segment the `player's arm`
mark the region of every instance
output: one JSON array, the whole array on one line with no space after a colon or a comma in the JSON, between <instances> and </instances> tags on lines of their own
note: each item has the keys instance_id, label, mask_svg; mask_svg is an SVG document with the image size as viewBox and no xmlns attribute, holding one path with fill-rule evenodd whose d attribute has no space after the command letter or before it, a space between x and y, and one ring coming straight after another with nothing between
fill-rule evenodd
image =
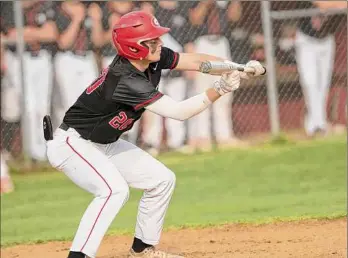
<instances>
[{"instance_id":1,"label":"player's arm","mask_svg":"<svg viewBox=\"0 0 348 258\"><path fill-rule=\"evenodd\" d=\"M58 46L62 49L69 49L73 43L74 43L80 29L81 24L85 17L85 10L82 4L81 4L74 6L67 6L68 4L67 2L63 2L62 5L63 10L69 14L71 21L67 28L62 30L58 40ZM57 24L59 27L59 21L58 19Z\"/></svg>"},{"instance_id":2,"label":"player's arm","mask_svg":"<svg viewBox=\"0 0 348 258\"><path fill-rule=\"evenodd\" d=\"M213 61L230 62L229 60L225 60L219 57L214 56L200 53L181 53L177 55L179 56L177 64L174 69L180 70L191 71L200 71L202 63L206 62L207 61ZM260 62L255 60L252 60L245 64L246 67L252 67L255 72L251 74L242 72L242 78L244 79L248 79L249 77L258 76L265 74L265 69ZM208 73L214 75L223 75L221 74L225 71L217 71L213 72Z\"/></svg>"},{"instance_id":3,"label":"player's arm","mask_svg":"<svg viewBox=\"0 0 348 258\"><path fill-rule=\"evenodd\" d=\"M23 37L26 42L36 41L43 42L52 42L56 41L58 33L54 21L50 21L45 23L42 27L38 27L28 26L24 29Z\"/></svg>"},{"instance_id":4,"label":"player's arm","mask_svg":"<svg viewBox=\"0 0 348 258\"><path fill-rule=\"evenodd\" d=\"M221 97L222 95L227 94L239 88L240 82L240 75L238 71L233 71L232 73L221 76L220 80L214 83L214 87L208 89L204 92L180 102L174 100L168 96L164 95L159 99L146 107L146 109L161 116L178 120L183 121L188 119L198 114L203 111L211 104Z\"/></svg>"},{"instance_id":5,"label":"player's arm","mask_svg":"<svg viewBox=\"0 0 348 258\"><path fill-rule=\"evenodd\" d=\"M208 61L224 61L224 59L214 56L206 54L200 53L179 53L179 57L180 57L177 64L175 68L176 70L195 71L200 71L200 67L203 62Z\"/></svg>"},{"instance_id":6,"label":"player's arm","mask_svg":"<svg viewBox=\"0 0 348 258\"><path fill-rule=\"evenodd\" d=\"M103 32L102 19L102 11L99 5L95 3L93 3L89 6L88 10L88 14L91 18L93 22L92 23L92 30L91 37L92 43L97 47L101 47L104 43L103 36L104 30Z\"/></svg>"}]
</instances>

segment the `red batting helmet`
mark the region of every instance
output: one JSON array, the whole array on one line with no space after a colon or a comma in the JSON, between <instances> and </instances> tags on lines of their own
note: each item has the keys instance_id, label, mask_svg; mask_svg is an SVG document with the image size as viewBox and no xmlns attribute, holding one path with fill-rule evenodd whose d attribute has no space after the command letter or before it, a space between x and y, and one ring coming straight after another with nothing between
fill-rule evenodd
<instances>
[{"instance_id":1,"label":"red batting helmet","mask_svg":"<svg viewBox=\"0 0 348 258\"><path fill-rule=\"evenodd\" d=\"M140 60L145 58L149 52L149 48L141 44L141 42L152 39L157 38L168 32L170 29L165 27L161 27L158 22L156 18L152 15L142 11L133 11L122 16L117 24L113 27L112 36L113 42L118 52L118 55L123 56L130 59L136 59Z\"/></svg>"}]
</instances>

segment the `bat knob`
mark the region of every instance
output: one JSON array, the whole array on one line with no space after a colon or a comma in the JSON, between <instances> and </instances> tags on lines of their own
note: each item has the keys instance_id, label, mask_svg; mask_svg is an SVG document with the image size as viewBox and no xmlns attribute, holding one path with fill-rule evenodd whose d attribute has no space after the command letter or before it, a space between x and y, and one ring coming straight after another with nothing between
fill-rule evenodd
<instances>
[{"instance_id":1,"label":"bat knob","mask_svg":"<svg viewBox=\"0 0 348 258\"><path fill-rule=\"evenodd\" d=\"M260 75L265 75L267 71L266 67L264 66L263 65L264 72Z\"/></svg>"}]
</instances>

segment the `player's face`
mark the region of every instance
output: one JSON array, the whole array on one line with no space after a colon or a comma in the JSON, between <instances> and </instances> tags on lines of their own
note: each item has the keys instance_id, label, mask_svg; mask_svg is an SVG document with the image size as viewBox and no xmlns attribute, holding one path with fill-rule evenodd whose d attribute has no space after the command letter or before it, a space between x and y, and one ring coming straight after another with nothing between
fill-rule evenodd
<instances>
[{"instance_id":1,"label":"player's face","mask_svg":"<svg viewBox=\"0 0 348 258\"><path fill-rule=\"evenodd\" d=\"M147 57L147 61L148 60L151 62L156 62L160 60L161 50L163 43L161 39L159 38L154 38L156 39L152 39L147 41L142 42L149 48L149 53Z\"/></svg>"}]
</instances>

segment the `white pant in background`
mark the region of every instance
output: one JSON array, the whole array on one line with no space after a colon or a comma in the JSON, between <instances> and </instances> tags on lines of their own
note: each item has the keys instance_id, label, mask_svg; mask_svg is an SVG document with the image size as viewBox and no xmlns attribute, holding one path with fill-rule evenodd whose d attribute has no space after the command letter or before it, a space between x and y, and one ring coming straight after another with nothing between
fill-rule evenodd
<instances>
[{"instance_id":1,"label":"white pant in background","mask_svg":"<svg viewBox=\"0 0 348 258\"><path fill-rule=\"evenodd\" d=\"M46 160L46 146L42 130L42 119L44 115L49 114L50 110L51 96L53 79L52 66L52 60L51 53L45 50L41 50L37 56L33 56L28 52L24 52L23 58L24 74L24 95L25 111L23 120L25 128L24 132L26 133L24 139L28 148L26 151L31 157L37 160ZM10 52L7 52L10 78L12 82L15 86L23 95L19 70L20 72L20 63L18 57L14 54Z\"/></svg>"},{"instance_id":2,"label":"white pant in background","mask_svg":"<svg viewBox=\"0 0 348 258\"><path fill-rule=\"evenodd\" d=\"M69 51L65 52L58 52L55 57L56 80L60 91L63 109L59 112L60 114L60 121L62 120L65 113L69 108L70 106L74 104L77 99L86 88L96 79L98 75L98 71L97 66L94 55L92 51L87 52L86 56L82 56L76 55Z\"/></svg>"},{"instance_id":3,"label":"white pant in background","mask_svg":"<svg viewBox=\"0 0 348 258\"><path fill-rule=\"evenodd\" d=\"M304 97L307 109L307 113L305 119L305 129L308 135L312 135L316 129L321 129L325 130L327 126L327 115L326 108L327 98L331 82L334 62L335 48L335 42L333 34L323 39L317 39L306 35L300 31L297 31L296 42L296 51L297 65Z\"/></svg>"},{"instance_id":4,"label":"white pant in background","mask_svg":"<svg viewBox=\"0 0 348 258\"><path fill-rule=\"evenodd\" d=\"M150 112L146 115L150 120L146 126L148 128L144 132L143 138L146 143L152 146L157 149L159 148L161 143L163 130L163 126L162 122L164 118L156 114ZM183 146L185 139L185 122L172 119L166 117L165 122L167 137L167 145L171 148L176 149ZM186 80L182 77L176 77L174 78L162 78L159 85L159 90L172 98L177 101L181 101L185 99L186 93Z\"/></svg>"},{"instance_id":5,"label":"white pant in background","mask_svg":"<svg viewBox=\"0 0 348 258\"><path fill-rule=\"evenodd\" d=\"M232 138L233 137L232 118L232 93L225 95L221 97L208 109L199 114L191 119L193 122L190 127L190 135L197 139L207 140L210 141L211 139L211 128L216 138L217 142L223 143L223 142ZM196 77L195 84L195 88L200 90L201 92L210 87L213 87L213 83L218 80L219 80L219 76L213 76L204 74L200 74ZM213 117L211 118L211 112Z\"/></svg>"},{"instance_id":6,"label":"white pant in background","mask_svg":"<svg viewBox=\"0 0 348 258\"><path fill-rule=\"evenodd\" d=\"M94 198L84 213L72 244L71 251L83 252L90 257L95 257L104 235L117 214L129 197L129 186L138 189L143 189L144 193L140 201L135 231L135 236L148 244L155 245L159 242L167 209L175 186L175 174L152 156L134 145L121 139L114 143L108 144L98 144L82 139L76 131L71 128L66 131L58 128L55 133L53 141L48 141L47 155L52 166L62 171L78 186L94 195Z\"/></svg>"},{"instance_id":7,"label":"white pant in background","mask_svg":"<svg viewBox=\"0 0 348 258\"><path fill-rule=\"evenodd\" d=\"M223 142L233 137L232 118L232 94L227 94L218 99L211 108L204 111L191 119L194 120L190 124L189 132L190 138L195 138L199 140L211 140L211 126L218 142ZM201 53L209 54L223 58L227 60L231 60L230 47L228 40L223 36L214 37L216 36L205 35L198 38L195 42L195 51ZM214 76L201 73L198 73L195 78L194 87L197 93L203 92L208 88L213 87L213 83L219 80L220 76ZM212 112L213 120L210 119L210 112ZM212 120L214 124L211 124Z\"/></svg>"}]
</instances>

